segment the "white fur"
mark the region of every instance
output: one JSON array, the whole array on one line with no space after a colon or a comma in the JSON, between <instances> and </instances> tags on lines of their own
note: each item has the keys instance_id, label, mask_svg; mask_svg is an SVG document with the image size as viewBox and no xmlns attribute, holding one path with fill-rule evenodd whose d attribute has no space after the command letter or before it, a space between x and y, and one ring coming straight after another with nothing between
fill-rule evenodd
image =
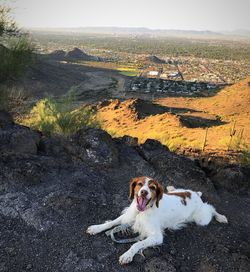
<instances>
[{"instance_id":1,"label":"white fur","mask_svg":"<svg viewBox=\"0 0 250 272\"><path fill-rule=\"evenodd\" d=\"M226 223L228 222L226 217L216 212L215 208L211 205L203 202L200 197L202 192L194 192L190 190L176 189L171 188L171 193L176 192L191 192L191 198L186 198L186 205L183 204L180 197L173 195L163 194L163 198L159 201L159 208L157 208L155 204L148 206L146 210L142 212L137 211L136 200L134 199L130 206L123 211L121 216L114 220L103 224L90 226L87 230L88 233L93 235L118 225L123 224L130 224L133 230L140 234L141 241L137 242L131 246L131 248L120 257L119 260L121 264L125 264L131 262L135 254L139 251L149 247L162 244L164 229L170 229L174 230L179 229L190 222L194 222L199 225L203 226L209 224L214 215L217 221L221 223ZM148 190L148 179L145 183L144 187Z\"/></svg>"},{"instance_id":2,"label":"white fur","mask_svg":"<svg viewBox=\"0 0 250 272\"><path fill-rule=\"evenodd\" d=\"M150 199L152 195L151 192L151 190L149 188L149 181L153 180L152 179L147 177L145 179L145 183L140 189L138 193L138 196L141 196L142 189L143 190L147 191L148 194L146 196L147 199Z\"/></svg>"}]
</instances>

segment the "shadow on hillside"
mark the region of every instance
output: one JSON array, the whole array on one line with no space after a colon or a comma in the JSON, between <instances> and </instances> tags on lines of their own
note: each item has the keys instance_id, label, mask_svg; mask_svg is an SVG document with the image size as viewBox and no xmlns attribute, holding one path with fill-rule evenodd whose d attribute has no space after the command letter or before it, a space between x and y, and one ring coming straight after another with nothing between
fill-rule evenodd
<instances>
[{"instance_id":1,"label":"shadow on hillside","mask_svg":"<svg viewBox=\"0 0 250 272\"><path fill-rule=\"evenodd\" d=\"M226 124L226 122L222 121L221 120L217 118L211 119L206 118L197 116L186 115L182 115L181 117L180 115L180 120L185 127L190 128L204 128L209 127L218 126Z\"/></svg>"},{"instance_id":2,"label":"shadow on hillside","mask_svg":"<svg viewBox=\"0 0 250 272\"><path fill-rule=\"evenodd\" d=\"M183 125L184 126L188 128L203 128L215 126L218 126L226 124L226 122L224 122L217 118L216 117L206 118L199 116L193 116L190 114L195 113L203 113L203 112L195 110L188 108L180 108L163 106L158 104L153 103L149 101L138 99L137 98L134 102L133 106L135 110L137 113L138 119L143 119L149 116L153 116L159 114L170 113L178 116L180 120L180 121Z\"/></svg>"},{"instance_id":3,"label":"shadow on hillside","mask_svg":"<svg viewBox=\"0 0 250 272\"><path fill-rule=\"evenodd\" d=\"M140 119L143 119L149 116L160 114L168 113L177 114L191 113L196 112L200 112L189 108L180 108L163 106L158 104L153 103L149 101L140 99L136 99L134 103L134 107L138 115L139 120Z\"/></svg>"},{"instance_id":4,"label":"shadow on hillside","mask_svg":"<svg viewBox=\"0 0 250 272\"><path fill-rule=\"evenodd\" d=\"M95 93L95 86L99 84L100 85L93 75L100 73L101 77L105 80L107 79L110 81L113 74L118 72L110 69L100 68L91 67L79 64L67 62L63 62L52 60L46 56L37 55L37 62L33 64L22 77L14 81L13 84L23 89L28 91L31 96L35 99L40 99L47 96L59 96L63 95L69 91L72 87L76 87L80 89L84 95L85 90L87 92L85 93L93 91L91 96L97 100L98 102L98 98L101 93ZM91 85L88 89L88 87L91 83Z\"/></svg>"}]
</instances>

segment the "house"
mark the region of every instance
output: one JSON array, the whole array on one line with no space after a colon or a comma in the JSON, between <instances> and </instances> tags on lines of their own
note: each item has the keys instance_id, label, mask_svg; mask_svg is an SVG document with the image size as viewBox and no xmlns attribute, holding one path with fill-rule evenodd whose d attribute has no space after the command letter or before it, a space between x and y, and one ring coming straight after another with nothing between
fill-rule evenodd
<instances>
[{"instance_id":1,"label":"house","mask_svg":"<svg viewBox=\"0 0 250 272\"><path fill-rule=\"evenodd\" d=\"M159 74L159 72L157 71L149 71L148 74L148 76L158 76Z\"/></svg>"}]
</instances>

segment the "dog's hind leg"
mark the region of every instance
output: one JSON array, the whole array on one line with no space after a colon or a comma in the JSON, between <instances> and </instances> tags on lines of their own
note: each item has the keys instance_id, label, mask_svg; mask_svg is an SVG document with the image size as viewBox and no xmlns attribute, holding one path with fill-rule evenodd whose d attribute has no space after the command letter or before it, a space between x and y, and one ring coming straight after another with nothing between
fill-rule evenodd
<instances>
[{"instance_id":1,"label":"dog's hind leg","mask_svg":"<svg viewBox=\"0 0 250 272\"><path fill-rule=\"evenodd\" d=\"M212 205L205 203L203 203L201 207L196 211L193 217L193 219L197 225L199 225L204 226L209 224L212 219L213 216L215 211L214 207Z\"/></svg>"},{"instance_id":2,"label":"dog's hind leg","mask_svg":"<svg viewBox=\"0 0 250 272\"><path fill-rule=\"evenodd\" d=\"M217 212L213 206L207 203L203 203L203 204L198 211L195 212L194 216L194 220L196 223L197 224L202 226L207 225L209 224L213 217L214 216L216 220L217 221L221 223L228 223L226 216L222 215Z\"/></svg>"}]
</instances>

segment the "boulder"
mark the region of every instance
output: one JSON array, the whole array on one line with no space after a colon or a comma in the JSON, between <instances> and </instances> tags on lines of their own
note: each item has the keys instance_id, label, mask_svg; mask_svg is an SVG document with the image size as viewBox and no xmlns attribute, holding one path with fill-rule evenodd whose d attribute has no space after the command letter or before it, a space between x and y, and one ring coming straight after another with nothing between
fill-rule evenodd
<instances>
[{"instance_id":1,"label":"boulder","mask_svg":"<svg viewBox=\"0 0 250 272\"><path fill-rule=\"evenodd\" d=\"M0 110L0 130L3 129L10 128L14 123L12 116L6 111L4 110Z\"/></svg>"},{"instance_id":2,"label":"boulder","mask_svg":"<svg viewBox=\"0 0 250 272\"><path fill-rule=\"evenodd\" d=\"M116 167L119 161L118 151L116 146L110 135L106 132L102 130L93 128L83 128L76 133L72 138L73 142L78 146L79 150L79 155L82 160L86 160L91 162L91 163L99 165L103 167Z\"/></svg>"},{"instance_id":3,"label":"boulder","mask_svg":"<svg viewBox=\"0 0 250 272\"><path fill-rule=\"evenodd\" d=\"M40 139L41 135L38 131L34 131L27 127L15 124L14 123L12 118L7 112L1 111L0 114L0 151L3 152L26 153L32 154L36 154Z\"/></svg>"}]
</instances>

